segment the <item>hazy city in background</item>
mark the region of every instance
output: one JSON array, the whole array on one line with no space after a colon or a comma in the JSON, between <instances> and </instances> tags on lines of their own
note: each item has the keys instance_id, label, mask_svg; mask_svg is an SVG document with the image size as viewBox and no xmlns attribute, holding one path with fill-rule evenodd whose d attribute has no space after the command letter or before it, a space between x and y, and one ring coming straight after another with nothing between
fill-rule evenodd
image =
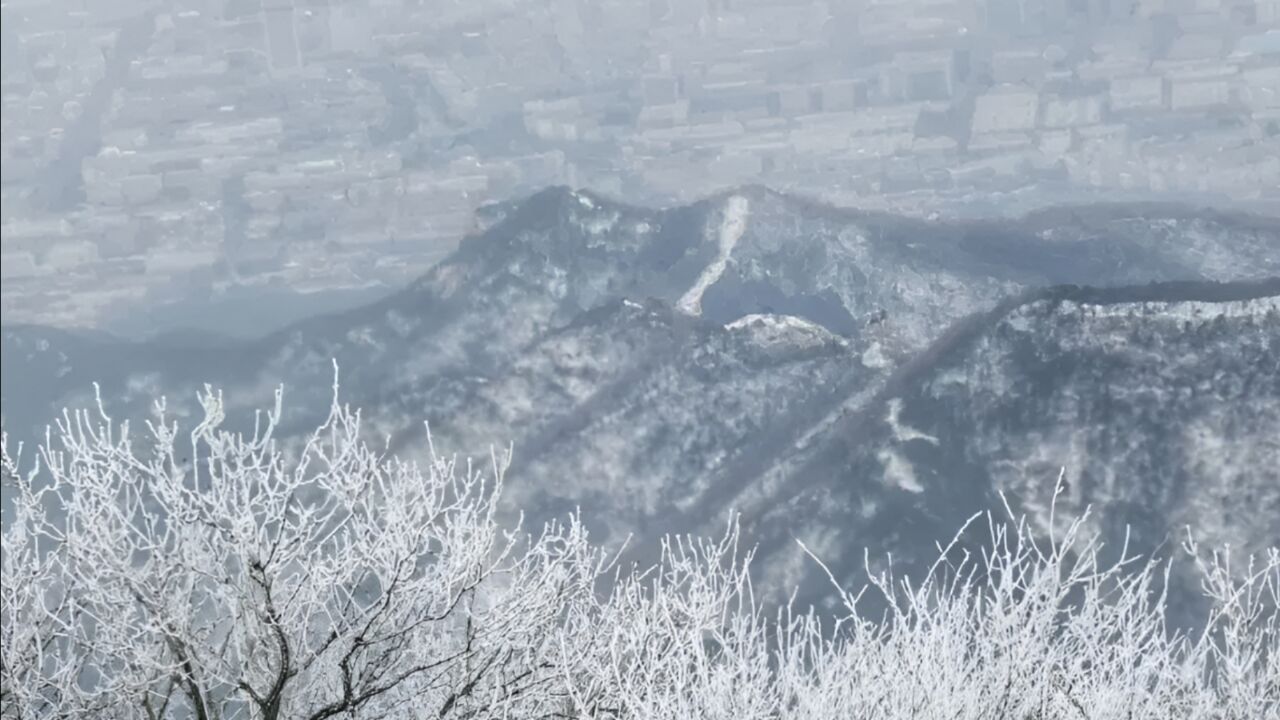
<instances>
[{"instance_id":1,"label":"hazy city in background","mask_svg":"<svg viewBox=\"0 0 1280 720\"><path fill-rule=\"evenodd\" d=\"M563 184L642 205L679 204L748 183L838 203L929 218L1016 215L1045 205L1119 199L1159 199L1274 213L1280 199L1280 0L454 0L3 0L2 264L4 322L103 328L134 337L188 326L233 334L259 334L296 318L377 298L420 274L486 223L485 206Z\"/></svg>"}]
</instances>

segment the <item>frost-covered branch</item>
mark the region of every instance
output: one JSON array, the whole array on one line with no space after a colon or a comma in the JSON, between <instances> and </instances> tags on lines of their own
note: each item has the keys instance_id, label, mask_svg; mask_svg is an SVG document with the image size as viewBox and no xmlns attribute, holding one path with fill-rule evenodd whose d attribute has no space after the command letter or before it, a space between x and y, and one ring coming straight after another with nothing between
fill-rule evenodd
<instances>
[{"instance_id":1,"label":"frost-covered branch","mask_svg":"<svg viewBox=\"0 0 1280 720\"><path fill-rule=\"evenodd\" d=\"M395 707L438 708L441 716L464 713L478 704L516 708L530 696L521 689L545 676L559 618L574 596L591 590L601 562L575 518L548 526L534 539L500 528L494 518L506 462L496 459L488 473L433 454L427 468L380 456L360 440L360 414L338 405L295 457L287 457L274 438L281 398L248 437L224 431L222 396L208 389L201 397L206 419L183 439L159 406L144 442L134 442L128 424L114 424L102 409L65 415L57 428L60 450L43 449L38 472L22 478L6 453L5 470L18 492L4 531L4 710L19 716L65 715L138 717L271 718L378 717Z\"/></svg>"},{"instance_id":2,"label":"frost-covered branch","mask_svg":"<svg viewBox=\"0 0 1280 720\"><path fill-rule=\"evenodd\" d=\"M325 423L288 451L276 437L281 397L246 436L226 431L222 396L206 387L203 422L182 435L161 400L140 438L104 411L66 413L35 456L5 447L0 613L0 713L6 718L521 718L979 720L1272 718L1280 712L1280 549L1252 559L1202 549L1188 537L1184 555L1163 561L1133 557L1122 547L1114 563L1081 519L1043 539L1010 510L982 515L989 541L980 552L947 545L924 578L871 570L861 592L831 587L844 606L834 613L767 607L757 597L735 522L719 540L668 537L656 565L625 570L589 539L576 515L529 536L496 521L508 459L493 457L483 470L430 451L424 466L380 454L361 440L361 414L335 402ZM1172 562L1196 564L1211 608L1200 632L1168 627L1165 594Z\"/></svg>"}]
</instances>

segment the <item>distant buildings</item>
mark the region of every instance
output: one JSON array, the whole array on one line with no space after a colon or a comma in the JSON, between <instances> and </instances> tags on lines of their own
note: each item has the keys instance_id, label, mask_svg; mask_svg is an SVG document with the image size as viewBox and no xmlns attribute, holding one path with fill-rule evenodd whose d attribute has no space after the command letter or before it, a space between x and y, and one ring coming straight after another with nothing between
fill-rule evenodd
<instances>
[{"instance_id":1,"label":"distant buildings","mask_svg":"<svg viewBox=\"0 0 1280 720\"><path fill-rule=\"evenodd\" d=\"M313 288L409 277L427 267L477 227L476 208L552 184L574 184L649 202L687 200L749 181L864 206L924 213L966 206L970 198L1014 193L1032 203L1040 182L1055 183L1043 202L1058 201L1067 187L1108 197L1210 192L1240 202L1274 200L1280 187L1280 4L1275 0L1144 1L1136 4L1101 0L606 0L521 3L397 0L124 0L55 9L42 0L5 0L0 167L6 319L90 323L93 308L134 299L173 282L255 283L273 279Z\"/></svg>"}]
</instances>

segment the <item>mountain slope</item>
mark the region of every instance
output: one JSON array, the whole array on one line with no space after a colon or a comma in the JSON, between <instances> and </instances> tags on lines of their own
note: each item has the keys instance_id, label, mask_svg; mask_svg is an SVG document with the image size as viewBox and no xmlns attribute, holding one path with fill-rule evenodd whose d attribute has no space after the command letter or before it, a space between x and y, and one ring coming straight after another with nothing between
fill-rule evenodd
<instances>
[{"instance_id":1,"label":"mountain slope","mask_svg":"<svg viewBox=\"0 0 1280 720\"><path fill-rule=\"evenodd\" d=\"M996 503L1002 490L1043 524L1047 490L1061 465L1069 467L1067 502L1100 504L1099 527L1112 535L1134 522L1149 547L1192 520L1237 545L1276 541L1264 513L1273 509L1277 391L1275 295L1280 295L1280 222L1154 207L1063 209L1011 222L935 223L822 207L753 187L681 208L649 211L557 187L507 207L501 219L404 291L350 312L314 318L255 341L220 345L158 341L140 344L41 328L4 328L3 394L6 430L32 438L59 407L88 405L96 379L115 417L144 417L154 394L166 394L179 413L194 413L194 392L207 381L223 388L244 422L280 382L286 386L285 435L310 428L329 408L334 360L341 366L342 400L364 408L370 431L389 436L399 453L421 452L425 419L439 447L475 455L510 441L516 450L510 501L539 517L583 506L602 533L708 530L736 507L765 551L767 572L788 582L802 579L790 535L805 536L846 572L845 551L865 545L891 550L908 563L975 509Z\"/></svg>"},{"instance_id":2,"label":"mountain slope","mask_svg":"<svg viewBox=\"0 0 1280 720\"><path fill-rule=\"evenodd\" d=\"M1043 532L1048 533L1057 477L1063 472L1063 492L1056 498L1058 533L1065 522L1091 507L1091 526L1117 545L1128 533L1132 551L1148 552L1181 539L1187 526L1210 545L1254 552L1280 540L1280 389L1280 279L1263 282L1214 285L1184 283L1110 290L1062 288L1038 293L990 316L937 353L823 438L820 449L793 461L784 483L755 483L778 490L744 495L738 503L760 531L763 547L780 549L786 536L808 537L810 547L827 549L839 571L854 574L862 560L843 553L850 546L888 544L901 568L933 557L934 545L973 512L1000 505L1001 492Z\"/></svg>"}]
</instances>

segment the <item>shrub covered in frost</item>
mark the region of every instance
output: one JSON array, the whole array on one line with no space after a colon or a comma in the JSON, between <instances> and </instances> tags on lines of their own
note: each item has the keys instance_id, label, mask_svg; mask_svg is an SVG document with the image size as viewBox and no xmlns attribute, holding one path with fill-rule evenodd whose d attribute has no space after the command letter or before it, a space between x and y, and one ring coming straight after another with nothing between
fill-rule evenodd
<instances>
[{"instance_id":1,"label":"shrub covered in frost","mask_svg":"<svg viewBox=\"0 0 1280 720\"><path fill-rule=\"evenodd\" d=\"M0 682L0 712L4 717L185 718L782 718L842 720L1252 719L1280 717L1280 550L1233 567L1229 556L1203 552L1188 540L1181 561L1198 563L1212 608L1202 630L1190 635L1166 627L1162 589L1170 564L1129 557L1103 564L1097 539L1083 536L1079 521L1060 537L1038 538L1008 510L983 516L991 541L979 557L947 547L927 577L908 579L869 571L865 589L842 594L842 611L833 615L757 603L734 525L721 540L669 537L655 566L630 570L590 541L576 516L525 535L495 519L506 463L494 457L483 470L434 453L424 467L383 455L360 440L360 414L338 404L302 448L286 450L273 436L281 399L248 436L224 431L222 397L207 390L204 421L184 435L165 416L162 401L140 442L103 412L66 414L46 446L25 461L5 440ZM863 612L869 592L887 612Z\"/></svg>"}]
</instances>

